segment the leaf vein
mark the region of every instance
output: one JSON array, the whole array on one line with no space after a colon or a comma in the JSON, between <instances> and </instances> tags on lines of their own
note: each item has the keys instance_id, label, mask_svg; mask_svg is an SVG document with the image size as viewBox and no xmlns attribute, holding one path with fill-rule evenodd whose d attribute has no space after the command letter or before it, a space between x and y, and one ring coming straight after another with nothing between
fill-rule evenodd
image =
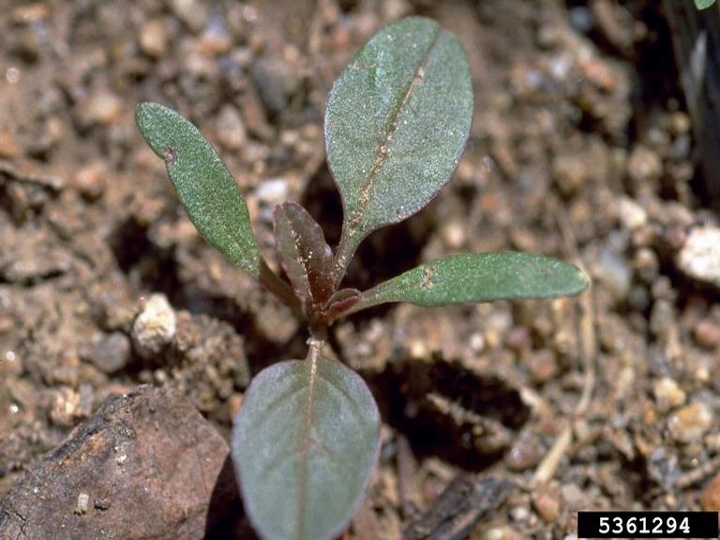
<instances>
[{"instance_id":1,"label":"leaf vein","mask_svg":"<svg viewBox=\"0 0 720 540\"><path fill-rule=\"evenodd\" d=\"M378 145L375 158L368 177L367 182L363 188L352 216L351 215L349 221L353 226L354 231L360 223L365 213L365 208L370 200L370 193L374 187L376 178L389 156L390 152L389 146L392 140L392 136L397 129L401 113L409 102L411 96L419 81L424 80L424 71L432 51L437 44L442 33L441 27L437 26L432 41L415 69L414 74L404 92L402 100L390 116L384 140ZM411 108L416 115L418 113Z\"/></svg>"}]
</instances>

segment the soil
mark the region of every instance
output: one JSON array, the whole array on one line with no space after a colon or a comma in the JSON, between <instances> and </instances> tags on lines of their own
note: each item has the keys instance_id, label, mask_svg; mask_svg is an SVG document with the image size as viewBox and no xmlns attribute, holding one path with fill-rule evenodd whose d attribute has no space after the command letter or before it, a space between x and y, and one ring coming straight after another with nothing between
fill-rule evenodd
<instances>
[{"instance_id":1,"label":"soil","mask_svg":"<svg viewBox=\"0 0 720 540\"><path fill-rule=\"evenodd\" d=\"M690 239L713 235L718 227L717 204L698 172L691 123L674 64L670 33L659 2L488 0L481 2L282 0L247 2L184 0L119 2L5 0L0 29L0 498L25 475L69 437L77 437L104 402L146 383L184 394L226 440L251 374L280 359L305 357L307 334L289 312L202 241L180 207L161 163L140 138L132 117L139 101L157 101L170 105L192 120L218 149L244 192L262 249L276 267L270 234L273 205L286 200L300 201L320 221L332 246L339 238L342 208L324 159L322 124L325 99L335 77L360 46L384 24L410 13L431 16L460 38L470 62L476 98L471 138L453 180L428 207L404 223L374 233L359 250L345 284L363 289L433 257L456 252L514 249L560 257L581 264L593 278L593 287L580 298L457 306L432 310L406 305L377 308L342 321L335 327L339 355L367 379L384 417L382 458L365 503L347 534L356 539L415 537L450 514L465 526L440 538L563 538L575 535L577 510L720 510L719 280L701 263L713 246L694 251ZM136 323L150 305L176 322L145 342ZM487 503L488 512L447 503L457 486Z\"/></svg>"}]
</instances>

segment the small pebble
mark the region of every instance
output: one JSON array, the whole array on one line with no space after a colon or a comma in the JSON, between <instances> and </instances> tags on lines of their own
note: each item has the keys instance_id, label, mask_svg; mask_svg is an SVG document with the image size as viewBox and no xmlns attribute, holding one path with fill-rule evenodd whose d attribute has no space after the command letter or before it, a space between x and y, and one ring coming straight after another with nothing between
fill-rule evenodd
<instances>
[{"instance_id":1,"label":"small pebble","mask_svg":"<svg viewBox=\"0 0 720 540\"><path fill-rule=\"evenodd\" d=\"M273 206L281 203L288 198L288 181L284 178L276 178L263 181L256 189L255 192L257 199L263 203Z\"/></svg>"},{"instance_id":2,"label":"small pebble","mask_svg":"<svg viewBox=\"0 0 720 540\"><path fill-rule=\"evenodd\" d=\"M575 194L583 185L587 177L588 164L584 161L584 156L573 154L561 155L555 157L552 167L554 179L560 191L565 197L569 197Z\"/></svg>"},{"instance_id":3,"label":"small pebble","mask_svg":"<svg viewBox=\"0 0 720 540\"><path fill-rule=\"evenodd\" d=\"M713 413L709 406L703 403L692 403L673 413L668 420L668 427L672 438L681 443L690 443L699 441L708 430L712 427L713 421Z\"/></svg>"},{"instance_id":4,"label":"small pebble","mask_svg":"<svg viewBox=\"0 0 720 540\"><path fill-rule=\"evenodd\" d=\"M247 141L247 134L245 124L239 111L233 105L227 104L220 109L217 119L217 126L218 138L223 147L230 151L240 151L245 145Z\"/></svg>"},{"instance_id":5,"label":"small pebble","mask_svg":"<svg viewBox=\"0 0 720 540\"><path fill-rule=\"evenodd\" d=\"M542 457L542 446L538 444L536 439L528 432L522 432L521 434L513 444L505 456L505 462L508 468L516 472L523 471L535 466L539 462Z\"/></svg>"},{"instance_id":6,"label":"small pebble","mask_svg":"<svg viewBox=\"0 0 720 540\"><path fill-rule=\"evenodd\" d=\"M113 374L118 372L125 368L129 362L131 357L131 345L130 341L126 335L120 332L114 332L107 334L99 333L95 336L91 360L94 365L103 372L107 374Z\"/></svg>"},{"instance_id":7,"label":"small pebble","mask_svg":"<svg viewBox=\"0 0 720 540\"><path fill-rule=\"evenodd\" d=\"M79 104L79 110L81 122L86 126L94 124L108 125L113 124L118 120L122 110L122 103L119 97L109 91L101 91L92 93Z\"/></svg>"},{"instance_id":8,"label":"small pebble","mask_svg":"<svg viewBox=\"0 0 720 540\"><path fill-rule=\"evenodd\" d=\"M163 19L153 19L146 23L140 31L139 40L141 50L147 55L154 58L160 58L166 56L168 49L168 44L169 38L166 24Z\"/></svg>"},{"instance_id":9,"label":"small pebble","mask_svg":"<svg viewBox=\"0 0 720 540\"><path fill-rule=\"evenodd\" d=\"M80 411L80 394L67 387L61 387L53 396L51 408L49 413L50 419L54 425L66 428L74 425L76 420L81 416Z\"/></svg>"},{"instance_id":10,"label":"small pebble","mask_svg":"<svg viewBox=\"0 0 720 540\"><path fill-rule=\"evenodd\" d=\"M455 221L450 221L442 227L441 232L442 237L446 245L451 249L456 250L462 247L465 243L467 239L466 236L466 227L462 224Z\"/></svg>"},{"instance_id":11,"label":"small pebble","mask_svg":"<svg viewBox=\"0 0 720 540\"><path fill-rule=\"evenodd\" d=\"M584 6L576 6L568 9L569 22L574 29L582 33L586 33L590 31L595 24L594 16L591 10Z\"/></svg>"},{"instance_id":12,"label":"small pebble","mask_svg":"<svg viewBox=\"0 0 720 540\"><path fill-rule=\"evenodd\" d=\"M279 59L266 57L262 57L252 64L250 73L257 88L261 100L266 110L272 113L279 113L287 107L288 98L297 87L297 82L294 77L293 70L286 63Z\"/></svg>"},{"instance_id":13,"label":"small pebble","mask_svg":"<svg viewBox=\"0 0 720 540\"><path fill-rule=\"evenodd\" d=\"M690 130L692 126L691 121L688 115L683 112L679 111L674 113L673 113L670 119L669 125L671 132L675 135L682 135L687 134Z\"/></svg>"},{"instance_id":14,"label":"small pebble","mask_svg":"<svg viewBox=\"0 0 720 540\"><path fill-rule=\"evenodd\" d=\"M542 520L547 524L553 523L557 520L561 507L561 501L559 495L543 491L536 491L532 496L531 500L533 507Z\"/></svg>"},{"instance_id":15,"label":"small pebble","mask_svg":"<svg viewBox=\"0 0 720 540\"><path fill-rule=\"evenodd\" d=\"M705 486L701 493L699 501L702 508L704 511L720 512L720 474L718 474Z\"/></svg>"},{"instance_id":16,"label":"small pebble","mask_svg":"<svg viewBox=\"0 0 720 540\"><path fill-rule=\"evenodd\" d=\"M208 12L208 4L199 0L170 0L169 4L173 14L191 29L195 33L199 32L207 23L209 15Z\"/></svg>"},{"instance_id":17,"label":"small pebble","mask_svg":"<svg viewBox=\"0 0 720 540\"><path fill-rule=\"evenodd\" d=\"M632 230L637 229L647 224L648 216L644 208L635 201L627 197L620 197L617 205L618 218L625 228Z\"/></svg>"},{"instance_id":18,"label":"small pebble","mask_svg":"<svg viewBox=\"0 0 720 540\"><path fill-rule=\"evenodd\" d=\"M709 226L692 229L677 257L679 270L689 277L715 286L720 289L720 228Z\"/></svg>"},{"instance_id":19,"label":"small pebble","mask_svg":"<svg viewBox=\"0 0 720 540\"><path fill-rule=\"evenodd\" d=\"M142 312L135 318L132 328L132 340L136 351L143 359L150 359L158 355L168 345L173 341L176 331L176 316L166 297L161 294L153 294L147 301Z\"/></svg>"},{"instance_id":20,"label":"small pebble","mask_svg":"<svg viewBox=\"0 0 720 540\"><path fill-rule=\"evenodd\" d=\"M65 385L74 388L78 386L79 379L78 370L75 365L60 365L52 368L50 378L53 384L58 385Z\"/></svg>"},{"instance_id":21,"label":"small pebble","mask_svg":"<svg viewBox=\"0 0 720 540\"><path fill-rule=\"evenodd\" d=\"M108 172L104 163L100 161L95 161L79 169L73 179L72 186L84 197L89 200L96 200L102 195L105 189L105 183Z\"/></svg>"},{"instance_id":22,"label":"small pebble","mask_svg":"<svg viewBox=\"0 0 720 540\"><path fill-rule=\"evenodd\" d=\"M11 17L15 24L30 24L37 23L47 18L50 11L50 7L43 2L28 2L28 3L13 10Z\"/></svg>"},{"instance_id":23,"label":"small pebble","mask_svg":"<svg viewBox=\"0 0 720 540\"><path fill-rule=\"evenodd\" d=\"M629 157L627 165L627 172L631 179L641 184L650 181L656 180L661 176L663 169L660 157L654 152L648 148L642 145L636 145L633 149Z\"/></svg>"},{"instance_id":24,"label":"small pebble","mask_svg":"<svg viewBox=\"0 0 720 540\"><path fill-rule=\"evenodd\" d=\"M107 510L111 507L111 503L109 499L103 498L99 498L94 500L94 508L95 508L102 511Z\"/></svg>"},{"instance_id":25,"label":"small pebble","mask_svg":"<svg viewBox=\"0 0 720 540\"><path fill-rule=\"evenodd\" d=\"M702 347L711 350L717 348L718 344L720 344L720 324L708 319L700 319L693 328L693 336L697 344Z\"/></svg>"},{"instance_id":26,"label":"small pebble","mask_svg":"<svg viewBox=\"0 0 720 540\"><path fill-rule=\"evenodd\" d=\"M653 283L657 278L660 266L659 260L656 254L652 249L646 247L642 247L638 249L633 258L632 265L639 278L640 278L646 283Z\"/></svg>"},{"instance_id":27,"label":"small pebble","mask_svg":"<svg viewBox=\"0 0 720 540\"><path fill-rule=\"evenodd\" d=\"M529 349L531 345L530 336L530 332L528 328L524 326L513 326L504 335L504 345L522 357Z\"/></svg>"},{"instance_id":28,"label":"small pebble","mask_svg":"<svg viewBox=\"0 0 720 540\"><path fill-rule=\"evenodd\" d=\"M86 493L79 493L76 506L74 510L74 514L81 515L86 514L88 509L89 503L89 495Z\"/></svg>"},{"instance_id":29,"label":"small pebble","mask_svg":"<svg viewBox=\"0 0 720 540\"><path fill-rule=\"evenodd\" d=\"M473 532L470 537L471 540L520 540L526 538L516 530L509 526L505 525L493 525L486 528L481 528L474 531Z\"/></svg>"},{"instance_id":30,"label":"small pebble","mask_svg":"<svg viewBox=\"0 0 720 540\"><path fill-rule=\"evenodd\" d=\"M665 491L672 491L682 472L679 466L679 460L676 452L663 445L661 445L651 450L647 462L647 474L650 479L662 486Z\"/></svg>"},{"instance_id":31,"label":"small pebble","mask_svg":"<svg viewBox=\"0 0 720 540\"><path fill-rule=\"evenodd\" d=\"M603 282L608 288L617 301L624 301L628 294L632 281L632 271L625 256L617 253L612 249L605 247L602 252L597 270L599 280Z\"/></svg>"},{"instance_id":32,"label":"small pebble","mask_svg":"<svg viewBox=\"0 0 720 540\"><path fill-rule=\"evenodd\" d=\"M210 17L207 25L201 37L199 49L202 53L216 56L226 53L232 48L233 42L232 37L229 31L225 18L219 13L213 13Z\"/></svg>"},{"instance_id":33,"label":"small pebble","mask_svg":"<svg viewBox=\"0 0 720 540\"><path fill-rule=\"evenodd\" d=\"M7 131L0 131L0 157L11 159L16 157L20 151L19 146L15 138L11 132Z\"/></svg>"},{"instance_id":34,"label":"small pebble","mask_svg":"<svg viewBox=\"0 0 720 540\"><path fill-rule=\"evenodd\" d=\"M658 409L662 412L668 411L682 405L686 402L686 394L679 386L676 381L668 377L664 377L655 383L653 390Z\"/></svg>"},{"instance_id":35,"label":"small pebble","mask_svg":"<svg viewBox=\"0 0 720 540\"><path fill-rule=\"evenodd\" d=\"M543 350L530 354L525 361L532 379L537 384L544 384L553 378L558 372L558 366L555 353L549 349L543 349Z\"/></svg>"}]
</instances>

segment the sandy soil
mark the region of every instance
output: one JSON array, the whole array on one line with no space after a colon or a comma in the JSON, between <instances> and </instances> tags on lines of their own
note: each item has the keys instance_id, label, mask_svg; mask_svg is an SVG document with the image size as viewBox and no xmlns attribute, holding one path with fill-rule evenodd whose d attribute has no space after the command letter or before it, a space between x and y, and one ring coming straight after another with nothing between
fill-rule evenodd
<instances>
[{"instance_id":1,"label":"sandy soil","mask_svg":"<svg viewBox=\"0 0 720 540\"><path fill-rule=\"evenodd\" d=\"M515 249L560 257L583 265L595 280L591 290L580 298L425 309L405 305L379 308L350 318L335 327L341 354L369 382L384 415L382 462L350 538L399 538L411 522L435 505L439 495L457 474L510 482L499 507L472 525L472 538L562 538L575 534L577 510L720 509L719 373L720 321L717 275L701 264L712 247L693 248L717 231L718 219L693 160L692 126L680 90L667 27L658 2L488 0L481 2L284 0L208 3L195 0L117 2L5 0L0 29L0 498L43 454L55 448L108 398L146 383L178 389L227 438L233 414L252 373L282 358L304 357L306 333L293 316L201 240L179 206L162 166L142 140L132 120L137 103L149 100L167 103L195 122L218 149L244 191L264 252L274 261L270 234L273 205L288 199L302 202L323 225L331 245L338 240L342 208L324 160L322 122L326 92L348 59L379 27L406 14L430 15L459 37L470 61L476 98L471 138L454 179L426 209L404 223L373 234L360 249L346 284L363 289L427 259L452 252ZM177 332L159 354L142 354L132 324L153 294L164 294L177 318Z\"/></svg>"}]
</instances>

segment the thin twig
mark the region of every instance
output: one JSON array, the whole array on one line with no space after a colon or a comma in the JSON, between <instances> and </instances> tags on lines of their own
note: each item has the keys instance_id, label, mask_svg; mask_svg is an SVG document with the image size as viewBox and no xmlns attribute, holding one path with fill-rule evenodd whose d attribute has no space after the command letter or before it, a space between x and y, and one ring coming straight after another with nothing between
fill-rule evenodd
<instances>
[{"instance_id":1,"label":"thin twig","mask_svg":"<svg viewBox=\"0 0 720 540\"><path fill-rule=\"evenodd\" d=\"M584 417L590 405L596 380L596 365L597 351L595 329L593 297L591 289L579 297L579 304L580 312L577 331L579 336L579 354L584 372L584 377L582 393L572 415L550 449L537 468L531 482L533 486L545 484L553 477L559 465L560 461L572 443L572 432L575 422ZM556 219L567 250L575 264L585 272L577 247L577 243L568 218L563 208L555 198L550 198L550 205Z\"/></svg>"}]
</instances>

